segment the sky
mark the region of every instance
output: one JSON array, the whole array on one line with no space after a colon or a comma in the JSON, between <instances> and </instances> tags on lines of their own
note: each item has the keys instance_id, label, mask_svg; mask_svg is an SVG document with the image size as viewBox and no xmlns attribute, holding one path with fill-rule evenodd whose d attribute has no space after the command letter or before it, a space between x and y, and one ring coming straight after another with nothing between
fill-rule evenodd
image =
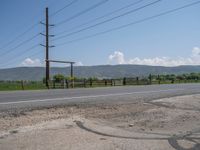
<instances>
[{"instance_id":1,"label":"sky","mask_svg":"<svg viewBox=\"0 0 200 150\"><path fill-rule=\"evenodd\" d=\"M0 68L8 68L24 66L44 66L45 60L45 48L39 45L41 44L45 45L45 37L39 33L45 33L45 26L39 22L45 22L45 8L49 7L49 23L53 25L49 30L49 34L56 36L50 38L49 44L56 47L50 48L49 53L50 60L75 61L78 66L82 65L87 66L95 65L136 64L160 66L198 65L200 65L200 21L199 17L200 11L200 3L172 13L144 21L143 19L196 2L200 2L200 0L0 0L0 18L1 22L0 33ZM51 66L67 66L62 64L51 64Z\"/></svg>"}]
</instances>

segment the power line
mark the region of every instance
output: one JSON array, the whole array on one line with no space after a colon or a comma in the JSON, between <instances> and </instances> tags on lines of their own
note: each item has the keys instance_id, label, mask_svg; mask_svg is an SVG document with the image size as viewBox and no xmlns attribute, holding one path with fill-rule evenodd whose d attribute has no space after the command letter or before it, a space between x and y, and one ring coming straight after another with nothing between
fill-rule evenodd
<instances>
[{"instance_id":1,"label":"power line","mask_svg":"<svg viewBox=\"0 0 200 150\"><path fill-rule=\"evenodd\" d=\"M56 26L58 26L72 20L75 18L76 18L92 10L96 8L109 1L110 0L103 0L98 3L80 12L62 21L56 24Z\"/></svg>"},{"instance_id":2,"label":"power line","mask_svg":"<svg viewBox=\"0 0 200 150\"><path fill-rule=\"evenodd\" d=\"M5 44L0 48L0 50L2 50L9 46L9 45L13 43L17 40L22 37L27 33L34 29L38 24L39 26L39 23L36 23L30 27L22 33L17 36L12 40ZM1 54L2 55L7 55L5 54L9 53L15 49L21 46L27 42L28 42L35 38L37 36L35 36L31 37L32 38L26 40L23 42L19 44L15 47L10 49L7 51ZM58 10L52 14L50 15L53 16L57 14L63 10L64 9L70 6L77 1L79 0L73 0L72 2L62 8Z\"/></svg>"},{"instance_id":3,"label":"power line","mask_svg":"<svg viewBox=\"0 0 200 150\"><path fill-rule=\"evenodd\" d=\"M51 17L52 17L56 15L60 12L69 7L78 1L79 0L74 0L72 1L63 7L59 9L53 13L48 16ZM51 26L50 29L54 27L55 26ZM41 22L45 20L44 18ZM45 31L41 32L44 33L44 32Z\"/></svg>"},{"instance_id":4,"label":"power line","mask_svg":"<svg viewBox=\"0 0 200 150\"><path fill-rule=\"evenodd\" d=\"M40 35L38 34L35 35L28 39L22 42L16 46L6 51L3 51L5 52L1 54L1 56L6 55L16 49L20 47L30 41L34 39L38 36Z\"/></svg>"},{"instance_id":5,"label":"power line","mask_svg":"<svg viewBox=\"0 0 200 150\"><path fill-rule=\"evenodd\" d=\"M50 15L50 17L54 16L60 12L64 10L64 9L69 7L78 1L79 0L74 0L72 1L66 5L55 12Z\"/></svg>"},{"instance_id":6,"label":"power line","mask_svg":"<svg viewBox=\"0 0 200 150\"><path fill-rule=\"evenodd\" d=\"M15 42L15 41L23 36L27 33L32 30L38 25L40 24L38 23L37 23L33 25L32 26L22 33L20 34L12 40L2 46L0 49L1 50L7 47L11 44Z\"/></svg>"},{"instance_id":7,"label":"power line","mask_svg":"<svg viewBox=\"0 0 200 150\"><path fill-rule=\"evenodd\" d=\"M34 29L38 24L39 26L39 22L35 23L35 24L31 26L26 30L17 36L12 40L8 42L1 47L0 46L0 50L4 49L9 46L9 45L13 43L17 40L22 37L27 33ZM51 15L54 15L58 13L58 11L62 11L60 10L59 10ZM52 2L50 5L53 4Z\"/></svg>"},{"instance_id":8,"label":"power line","mask_svg":"<svg viewBox=\"0 0 200 150\"><path fill-rule=\"evenodd\" d=\"M42 53L42 51L38 51L38 52L32 54L28 56L22 58L22 56L19 60L18 58L18 61L22 59L29 58L34 57L32 56L37 56L37 55ZM10 63L3 67L7 67L12 64L16 64L17 61Z\"/></svg>"},{"instance_id":9,"label":"power line","mask_svg":"<svg viewBox=\"0 0 200 150\"><path fill-rule=\"evenodd\" d=\"M61 46L67 44L72 43L83 40L98 36L99 35L105 34L110 32L122 29L133 25L145 22L156 18L170 14L186 8L199 4L200 4L200 1L197 1L186 5L184 5L180 7L173 9L160 13L159 14L148 17L145 18L137 21L132 22L128 24L123 25L115 28L112 28L108 30L100 32L90 35L76 39L68 41L63 43L57 44L57 46Z\"/></svg>"},{"instance_id":10,"label":"power line","mask_svg":"<svg viewBox=\"0 0 200 150\"><path fill-rule=\"evenodd\" d=\"M16 57L13 58L15 58L19 56L21 56L34 49L37 47L39 47L39 44L36 44L31 47L27 49L26 49L20 53L17 54Z\"/></svg>"},{"instance_id":11,"label":"power line","mask_svg":"<svg viewBox=\"0 0 200 150\"><path fill-rule=\"evenodd\" d=\"M19 53L12 58L14 59L9 59L11 60L5 63L1 64L1 68L3 65L5 67L10 64L16 62L16 59L17 61L20 57L21 59L21 55L22 56L28 52L29 52L34 49L40 46L38 45L40 44L37 44L30 47L31 48L26 49L20 53Z\"/></svg>"},{"instance_id":12,"label":"power line","mask_svg":"<svg viewBox=\"0 0 200 150\"><path fill-rule=\"evenodd\" d=\"M124 9L126 9L140 3L145 0L140 0L138 1L137 1L125 6L115 10L104 15L93 19L80 25L73 27L70 29L66 30L62 32L57 33L57 35L60 35L69 31L70 30L71 31L72 30L83 26L94 22L95 21L109 16Z\"/></svg>"},{"instance_id":13,"label":"power line","mask_svg":"<svg viewBox=\"0 0 200 150\"><path fill-rule=\"evenodd\" d=\"M59 38L54 39L54 41L67 37L71 35L73 35L81 32L95 27L103 24L114 20L122 17L126 15L130 14L134 12L136 12L149 6L154 5L159 2L163 0L157 0L148 4L137 8L132 10L119 15L103 21L87 27L81 29L67 34L63 36L57 37Z\"/></svg>"},{"instance_id":14,"label":"power line","mask_svg":"<svg viewBox=\"0 0 200 150\"><path fill-rule=\"evenodd\" d=\"M13 43L17 40L22 37L27 33L34 29L38 24L39 26L39 20L38 22L32 25L26 30L17 36L12 40L5 44L0 48L0 50L5 48L9 46L9 45ZM50 5L51 5L51 4L50 3Z\"/></svg>"}]
</instances>

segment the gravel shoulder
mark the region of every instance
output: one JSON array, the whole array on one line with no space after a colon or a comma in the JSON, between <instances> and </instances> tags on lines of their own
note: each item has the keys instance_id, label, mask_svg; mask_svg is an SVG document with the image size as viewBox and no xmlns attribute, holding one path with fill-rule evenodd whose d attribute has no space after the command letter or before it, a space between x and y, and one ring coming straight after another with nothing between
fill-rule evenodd
<instances>
[{"instance_id":1,"label":"gravel shoulder","mask_svg":"<svg viewBox=\"0 0 200 150\"><path fill-rule=\"evenodd\" d=\"M17 149L15 150L28 149L33 150L37 149L44 150L48 149L49 150L69 149L78 150L82 149L93 150L93 149L100 150L130 150L148 149L157 150L164 149L175 150L200 150L200 94L184 96L160 99L157 100L131 103L116 102L103 104L79 104L67 105L60 107L23 112L11 113L0 113L0 149L3 150Z\"/></svg>"}]
</instances>

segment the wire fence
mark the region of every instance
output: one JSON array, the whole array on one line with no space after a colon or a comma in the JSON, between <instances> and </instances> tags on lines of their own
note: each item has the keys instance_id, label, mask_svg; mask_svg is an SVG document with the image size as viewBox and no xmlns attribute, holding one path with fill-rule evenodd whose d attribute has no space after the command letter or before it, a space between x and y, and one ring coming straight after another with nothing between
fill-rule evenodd
<instances>
[{"instance_id":1,"label":"wire fence","mask_svg":"<svg viewBox=\"0 0 200 150\"><path fill-rule=\"evenodd\" d=\"M113 79L85 79L65 80L57 81L51 80L49 83L49 89L60 89L79 88L84 88L103 87L122 86L144 85L161 84L172 84L191 83L200 83L200 79L173 79L169 80L163 79L140 78L139 77L129 78L123 77L125 78ZM0 81L0 91L11 90L31 90L48 89L45 85L45 83L41 81Z\"/></svg>"}]
</instances>

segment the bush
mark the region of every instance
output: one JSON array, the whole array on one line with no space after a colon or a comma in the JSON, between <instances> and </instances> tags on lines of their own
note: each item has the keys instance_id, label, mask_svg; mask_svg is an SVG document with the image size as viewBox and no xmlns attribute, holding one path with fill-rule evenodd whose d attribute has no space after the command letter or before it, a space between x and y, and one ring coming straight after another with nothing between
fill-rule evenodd
<instances>
[{"instance_id":1,"label":"bush","mask_svg":"<svg viewBox=\"0 0 200 150\"><path fill-rule=\"evenodd\" d=\"M64 75L60 74L57 74L53 76L53 80L56 82L60 82L64 80L65 79Z\"/></svg>"}]
</instances>

